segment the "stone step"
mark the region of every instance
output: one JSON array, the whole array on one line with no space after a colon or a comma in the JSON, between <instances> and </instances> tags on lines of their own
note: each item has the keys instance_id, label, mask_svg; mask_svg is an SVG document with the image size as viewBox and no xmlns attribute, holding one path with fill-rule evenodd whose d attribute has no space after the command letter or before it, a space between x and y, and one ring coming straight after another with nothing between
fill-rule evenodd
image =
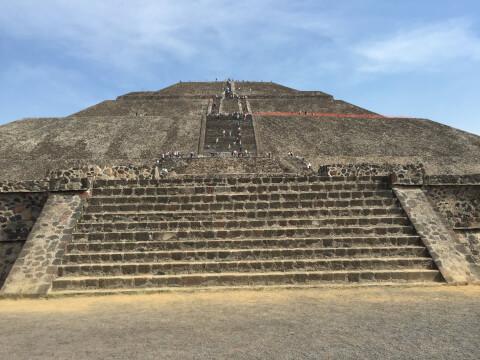
<instances>
[{"instance_id":1,"label":"stone step","mask_svg":"<svg viewBox=\"0 0 480 360\"><path fill-rule=\"evenodd\" d=\"M418 269L435 269L435 263L431 258L405 257L397 258L358 258L354 259L346 258L325 259L271 260L236 261L185 261L126 263L80 264L58 265L58 276L105 276L140 275L144 274L157 275L171 275L201 273L242 272L299 271L322 271L387 269L392 270L417 268Z\"/></svg>"},{"instance_id":2,"label":"stone step","mask_svg":"<svg viewBox=\"0 0 480 360\"><path fill-rule=\"evenodd\" d=\"M254 138L249 136L250 135L248 131L242 131L242 136L238 136L238 132L233 133L231 137L225 136L227 137L224 137L215 133L209 134L206 135L205 142L206 144L210 144L211 146L215 145L219 145L228 146L229 142L231 145L238 137L238 139L242 139L242 145L249 144L255 145L255 140ZM217 144L216 141L217 137L219 141ZM250 133L253 134L253 131Z\"/></svg>"},{"instance_id":3,"label":"stone step","mask_svg":"<svg viewBox=\"0 0 480 360\"><path fill-rule=\"evenodd\" d=\"M205 140L205 144L209 141L215 142L216 138L218 138L220 142L222 140L226 141L230 140L232 141L237 138L242 138L242 140L247 140L252 143L255 143L254 133L254 129L242 127L240 132L241 136L238 135L238 127L230 129L226 129L226 134L224 137L222 134L222 129L206 129ZM228 137L228 130L232 130L232 135Z\"/></svg>"},{"instance_id":4,"label":"stone step","mask_svg":"<svg viewBox=\"0 0 480 360\"><path fill-rule=\"evenodd\" d=\"M238 151L237 152L236 156L238 156L238 152L240 152L240 148L242 148L242 154L246 151L251 155L256 155L255 147L252 143L244 142L243 141L241 145L237 144L236 145L232 145L230 149L228 147L228 143L223 144L221 143L216 143L210 144L210 148L208 148L208 144L204 147L203 154L205 155L216 156L216 152L222 153L226 153L234 151ZM235 156L235 154L231 154L231 156Z\"/></svg>"},{"instance_id":5,"label":"stone step","mask_svg":"<svg viewBox=\"0 0 480 360\"><path fill-rule=\"evenodd\" d=\"M372 216L381 216L404 215L403 209L397 206L377 208L356 208L318 209L314 208L306 209L290 209L249 211L243 210L238 211L232 210L203 212L185 211L178 211L174 212L170 211L156 212L127 212L113 213L109 212L97 213L88 213L83 215L83 222L133 221L139 222L144 221L186 220L223 219L240 219L249 218L253 219L274 218L313 217Z\"/></svg>"},{"instance_id":6,"label":"stone step","mask_svg":"<svg viewBox=\"0 0 480 360\"><path fill-rule=\"evenodd\" d=\"M391 225L389 226L376 226L362 227L358 226L330 227L305 227L301 228L295 227L269 228L243 229L209 230L162 231L136 231L108 232L74 233L73 236L74 241L139 241L185 239L213 239L256 238L289 237L348 236L375 235L379 236L390 235L415 235L415 229L410 226Z\"/></svg>"},{"instance_id":7,"label":"stone step","mask_svg":"<svg viewBox=\"0 0 480 360\"><path fill-rule=\"evenodd\" d=\"M97 252L76 254L72 253L65 254L62 261L63 265L76 264L89 264L127 262L147 262L170 261L188 261L211 260L221 261L273 259L277 260L282 259L308 259L315 258L319 259L334 258L358 258L415 257L428 257L428 252L426 248L421 246L390 247L329 248L289 248L267 249L235 249L183 251L148 251L126 252Z\"/></svg>"},{"instance_id":8,"label":"stone step","mask_svg":"<svg viewBox=\"0 0 480 360\"><path fill-rule=\"evenodd\" d=\"M210 274L162 275L91 277L66 277L58 278L53 281L53 291L88 289L120 289L172 287L239 286L267 286L291 284L306 285L312 285L329 283L376 282L430 282L443 280L438 270L415 269L405 269L401 270L375 270L329 271L303 272L298 271L261 273L232 273Z\"/></svg>"},{"instance_id":9,"label":"stone step","mask_svg":"<svg viewBox=\"0 0 480 360\"><path fill-rule=\"evenodd\" d=\"M367 199L345 200L329 200L279 201L235 202L195 203L186 203L182 204L178 203L139 203L88 205L85 210L88 214L94 213L113 212L131 212L166 211L211 211L234 210L256 210L279 209L318 208L339 208L362 207L366 208L373 207L390 207L399 204L397 199L393 197L391 198L379 198Z\"/></svg>"},{"instance_id":10,"label":"stone step","mask_svg":"<svg viewBox=\"0 0 480 360\"><path fill-rule=\"evenodd\" d=\"M292 248L339 248L362 247L415 246L421 246L421 241L418 235L405 235L403 236L386 236L378 237L374 236L358 237L295 238L247 239L205 240L142 241L87 242L81 243L82 242L69 243L66 250L71 253L98 252L122 252L133 251L137 252L150 251L215 249L219 250L236 249L259 249Z\"/></svg>"},{"instance_id":11,"label":"stone step","mask_svg":"<svg viewBox=\"0 0 480 360\"><path fill-rule=\"evenodd\" d=\"M189 187L183 186L174 186L170 187L162 186L130 187L119 187L115 188L109 187L92 189L92 196L128 196L135 195L139 196L144 195L175 195L198 194L213 194L236 193L249 193L256 194L297 191L298 192L353 191L365 191L386 190L387 184L381 183L308 183L304 184L290 183L285 184L271 185L241 185L193 186Z\"/></svg>"},{"instance_id":12,"label":"stone step","mask_svg":"<svg viewBox=\"0 0 480 360\"><path fill-rule=\"evenodd\" d=\"M145 222L116 222L94 223L78 223L76 226L76 232L108 232L131 231L156 230L194 230L247 229L271 227L310 227L343 226L365 226L388 225L409 225L410 223L406 216L377 216L373 217L358 217L304 218L274 219L270 218L264 219L218 220L189 220L179 221L171 220L167 221Z\"/></svg>"},{"instance_id":13,"label":"stone step","mask_svg":"<svg viewBox=\"0 0 480 360\"><path fill-rule=\"evenodd\" d=\"M171 204L202 203L246 202L269 201L292 201L315 200L347 200L376 199L393 198L395 194L390 190L379 190L375 191L357 191L353 192L347 191L338 192L334 191L328 192L297 192L275 193L253 194L237 194L233 193L219 194L202 194L180 195L157 195L149 196L145 195L117 196L96 196L89 199L90 205L118 204L135 203L167 203Z\"/></svg>"},{"instance_id":14,"label":"stone step","mask_svg":"<svg viewBox=\"0 0 480 360\"><path fill-rule=\"evenodd\" d=\"M247 132L252 132L253 134L253 129L252 125L242 120L231 119L229 120L226 119L224 120L208 119L207 124L206 130L206 134L209 135L223 136L222 130L226 130L226 136L228 136L228 131L232 131L232 135L238 133L238 128L240 127L242 133ZM207 126L209 125L215 125L213 126Z\"/></svg>"},{"instance_id":15,"label":"stone step","mask_svg":"<svg viewBox=\"0 0 480 360\"><path fill-rule=\"evenodd\" d=\"M253 135L253 131L245 131L241 130L241 136L238 135L238 131L232 133L232 136L226 136L224 137L216 131L214 132L207 132L207 136L205 138L205 144L217 145L221 144L225 145L226 144L231 143L238 138L241 139L243 144L249 143L251 144L255 144L255 139L250 135ZM218 137L219 143L215 142Z\"/></svg>"},{"instance_id":16,"label":"stone step","mask_svg":"<svg viewBox=\"0 0 480 360\"><path fill-rule=\"evenodd\" d=\"M386 183L388 179L384 176L356 176L346 177L340 176L332 177L312 175L279 175L269 176L253 174L248 176L239 173L238 176L197 176L169 177L161 179L113 179L109 180L105 179L98 179L94 181L94 188L117 187L122 187L126 186L131 187L160 186L191 186L210 185L214 186L219 185L228 185L271 184L280 184L295 183L299 184L314 183L325 183L329 184L340 183Z\"/></svg>"},{"instance_id":17,"label":"stone step","mask_svg":"<svg viewBox=\"0 0 480 360\"><path fill-rule=\"evenodd\" d=\"M207 132L205 139L205 143L213 145L216 144L217 137L219 141L217 144L226 144L231 143L238 138L242 139L242 143L246 143L255 144L255 140L253 136L253 130L241 130L241 136L238 135L238 131L232 132L232 136L226 136L224 137L216 131Z\"/></svg>"},{"instance_id":18,"label":"stone step","mask_svg":"<svg viewBox=\"0 0 480 360\"><path fill-rule=\"evenodd\" d=\"M231 137L226 136L225 138L220 135L212 134L207 134L205 140L205 144L209 144L212 146L217 145L221 145L226 149L227 145L233 143L237 138L242 140L242 145L249 144L255 147L255 139L248 135L253 134L253 130L250 134L247 130L246 132L242 131L242 136L238 136L238 132L233 133ZM215 142L218 136L218 143Z\"/></svg>"},{"instance_id":19,"label":"stone step","mask_svg":"<svg viewBox=\"0 0 480 360\"><path fill-rule=\"evenodd\" d=\"M237 126L230 128L222 127L224 128L215 129L211 128L206 130L205 137L205 141L214 139L214 142L217 137L220 139L234 139L240 136L238 135L239 131ZM254 128L241 127L241 132L241 137L249 140L250 141L255 142L255 138L253 137L254 133ZM227 130L225 136L223 136L222 131L223 129ZM232 131L232 135L230 137L228 134L229 129Z\"/></svg>"}]
</instances>

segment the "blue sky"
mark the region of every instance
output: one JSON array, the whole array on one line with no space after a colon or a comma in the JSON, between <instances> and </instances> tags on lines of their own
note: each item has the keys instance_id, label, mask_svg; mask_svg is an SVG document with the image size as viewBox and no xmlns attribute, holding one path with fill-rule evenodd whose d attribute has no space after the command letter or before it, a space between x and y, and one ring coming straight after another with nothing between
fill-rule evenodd
<instances>
[{"instance_id":1,"label":"blue sky","mask_svg":"<svg viewBox=\"0 0 480 360\"><path fill-rule=\"evenodd\" d=\"M185 1L139 0L135 1L109 0L99 1L17 0L1 2L0 8L0 125L24 117L65 116L104 100L132 91L161 89L179 81L201 81L227 78L272 81L301 90L318 90L331 93L334 97L385 115L423 117L480 135L480 2L456 0L391 0L297 1L269 0L215 1L205 0Z\"/></svg>"}]
</instances>

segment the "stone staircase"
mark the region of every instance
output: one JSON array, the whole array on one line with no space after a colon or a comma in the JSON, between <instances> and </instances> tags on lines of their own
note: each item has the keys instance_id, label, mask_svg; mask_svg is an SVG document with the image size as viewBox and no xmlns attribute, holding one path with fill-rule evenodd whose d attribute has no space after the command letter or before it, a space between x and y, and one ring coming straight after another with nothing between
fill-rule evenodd
<instances>
[{"instance_id":1,"label":"stone staircase","mask_svg":"<svg viewBox=\"0 0 480 360\"><path fill-rule=\"evenodd\" d=\"M228 114L232 114L236 112L240 112L240 110L238 104L238 100L234 98L230 99L222 99L223 104L222 105L222 109L224 113Z\"/></svg>"},{"instance_id":2,"label":"stone staircase","mask_svg":"<svg viewBox=\"0 0 480 360\"><path fill-rule=\"evenodd\" d=\"M69 244L53 284L53 292L70 292L169 287L302 285L307 284L366 282L422 282L443 281L440 274L395 197L382 178L363 177L346 181L342 178L327 179L315 176L290 176L243 175L218 177L185 177L156 180L96 180L87 206L74 234L74 241Z\"/></svg>"},{"instance_id":3,"label":"stone staircase","mask_svg":"<svg viewBox=\"0 0 480 360\"><path fill-rule=\"evenodd\" d=\"M207 155L218 152L230 152L234 150L245 152L246 149L251 155L256 155L257 153L252 118L249 114L245 120L238 120L232 116L228 115L208 115L206 123L205 139L204 154ZM241 145L237 140L236 144L233 144L237 138L242 140ZM238 135L238 128L240 127L241 136ZM223 136L222 130L225 130L226 134ZM230 143L231 148L227 147ZM232 135L228 135L230 131ZM218 143L216 140L218 137Z\"/></svg>"}]
</instances>

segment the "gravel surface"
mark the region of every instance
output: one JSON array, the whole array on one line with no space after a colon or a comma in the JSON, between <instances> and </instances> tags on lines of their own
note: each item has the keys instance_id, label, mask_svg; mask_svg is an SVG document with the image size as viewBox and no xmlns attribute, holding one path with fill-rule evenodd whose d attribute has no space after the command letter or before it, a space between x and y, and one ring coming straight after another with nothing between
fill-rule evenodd
<instances>
[{"instance_id":1,"label":"gravel surface","mask_svg":"<svg viewBox=\"0 0 480 360\"><path fill-rule=\"evenodd\" d=\"M331 359L478 359L480 355L480 286L458 287L438 286L421 288L389 287L366 288L199 292L189 293L182 292L145 295L117 295L97 297L81 297L39 300L0 300L0 326L3 331L0 341L0 359Z\"/></svg>"}]
</instances>

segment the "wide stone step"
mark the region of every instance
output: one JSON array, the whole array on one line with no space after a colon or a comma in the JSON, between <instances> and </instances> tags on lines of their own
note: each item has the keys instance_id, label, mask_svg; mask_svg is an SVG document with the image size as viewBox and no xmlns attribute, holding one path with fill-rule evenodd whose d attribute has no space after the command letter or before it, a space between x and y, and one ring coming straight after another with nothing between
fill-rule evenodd
<instances>
[{"instance_id":1,"label":"wide stone step","mask_svg":"<svg viewBox=\"0 0 480 360\"><path fill-rule=\"evenodd\" d=\"M151 275L135 276L84 277L66 277L58 278L53 281L53 291L59 291L95 289L120 289L178 287L233 286L263 286L286 285L318 285L328 283L336 283L345 284L355 282L365 282L369 283L382 282L434 282L443 280L439 271L422 269L406 269L402 270L375 270L329 271L303 272L298 271L261 273L223 273L219 274L163 275L155 276Z\"/></svg>"},{"instance_id":2,"label":"wide stone step","mask_svg":"<svg viewBox=\"0 0 480 360\"><path fill-rule=\"evenodd\" d=\"M224 137L222 136L221 131L209 131L207 130L205 138L205 144L215 144L216 139L218 138L220 144L222 142L228 144L228 141L233 142L237 137L240 138L238 135L238 130L232 131L232 134L229 138L228 134ZM248 143L255 144L255 139L253 136L254 132L250 129L245 129L247 130L242 129L241 134L242 144L243 142Z\"/></svg>"},{"instance_id":3,"label":"wide stone step","mask_svg":"<svg viewBox=\"0 0 480 360\"><path fill-rule=\"evenodd\" d=\"M391 225L389 226L376 226L362 227L358 226L330 227L305 227L301 228L295 227L271 228L211 230L159 231L135 231L76 233L73 234L74 241L139 241L185 239L226 239L241 238L304 237L333 236L363 236L374 235L378 236L393 235L411 235L415 234L415 230L411 226Z\"/></svg>"},{"instance_id":4,"label":"wide stone step","mask_svg":"<svg viewBox=\"0 0 480 360\"><path fill-rule=\"evenodd\" d=\"M89 204L85 210L87 214L109 212L138 212L161 211L211 211L234 210L256 210L279 209L318 208L340 208L361 207L365 208L376 207L389 207L400 204L396 198L392 197L390 198L379 198L351 200L331 200L277 201L224 202L206 203L186 203L182 204L178 203L157 203L153 202L147 203L104 204L96 205Z\"/></svg>"},{"instance_id":5,"label":"wide stone step","mask_svg":"<svg viewBox=\"0 0 480 360\"><path fill-rule=\"evenodd\" d=\"M218 250L233 249L300 248L322 248L377 247L400 246L421 246L421 239L415 235L405 236L386 236L378 237L374 236L358 237L329 237L321 238L259 239L239 239L217 240L184 240L162 241L129 241L69 243L66 250L71 253L98 252L123 252L134 251L138 252L151 251L182 250L214 249Z\"/></svg>"},{"instance_id":6,"label":"wide stone step","mask_svg":"<svg viewBox=\"0 0 480 360\"><path fill-rule=\"evenodd\" d=\"M238 130L232 131L232 135L228 137L228 131L225 137L222 135L221 131L211 129L206 131L205 142L206 143L214 144L217 137L219 140L219 144L223 139L223 142L228 142L230 139L230 142L234 141L238 137ZM248 142L255 144L255 139L252 135L254 134L253 129L243 129L242 127L241 134L242 141Z\"/></svg>"},{"instance_id":7,"label":"wide stone step","mask_svg":"<svg viewBox=\"0 0 480 360\"><path fill-rule=\"evenodd\" d=\"M202 273L239 272L300 271L327 271L350 270L373 270L378 269L387 270L410 269L414 268L421 269L435 269L434 261L430 258L405 257L397 258L352 258L279 260L225 261L185 261L126 263L75 264L63 265L58 266L58 276L105 276L140 275L144 274L157 275L168 275Z\"/></svg>"},{"instance_id":8,"label":"wide stone step","mask_svg":"<svg viewBox=\"0 0 480 360\"><path fill-rule=\"evenodd\" d=\"M214 134L210 134L206 136L205 140L205 144L210 144L211 146L215 146L223 145L224 147L230 143L231 144L235 141L237 137L240 138L237 134L239 133L237 132L233 133L231 137L224 137ZM247 132L242 131L242 145L249 144L250 144L255 147L255 140L253 137L249 137ZM218 143L216 143L216 140L218 136Z\"/></svg>"},{"instance_id":9,"label":"wide stone step","mask_svg":"<svg viewBox=\"0 0 480 360\"><path fill-rule=\"evenodd\" d=\"M170 187L164 186L126 187L116 187L96 188L92 189L92 196L118 196L122 195L126 196L135 195L171 195L194 194L241 193L261 193L284 192L295 191L302 192L343 191L372 191L385 189L388 185L384 183L358 183L354 182L344 183L339 183L326 182L322 183L309 183L303 184L293 183L266 185L222 185L212 186L208 185L200 186L193 184L189 187L185 186L174 186Z\"/></svg>"},{"instance_id":10,"label":"wide stone step","mask_svg":"<svg viewBox=\"0 0 480 360\"><path fill-rule=\"evenodd\" d=\"M72 253L65 254L62 261L63 264L85 264L127 262L147 262L170 261L188 261L211 260L223 261L242 260L254 260L265 259L269 260L325 258L374 258L397 257L428 257L428 252L426 248L421 246L395 247L392 246L388 247L378 247L374 248L370 247L344 248L293 248L265 249L201 250L191 251L192 250L180 251L148 251L126 252L97 252L76 254Z\"/></svg>"},{"instance_id":11,"label":"wide stone step","mask_svg":"<svg viewBox=\"0 0 480 360\"><path fill-rule=\"evenodd\" d=\"M244 210L238 211L232 210L203 212L201 211L195 212L191 211L185 212L180 211L174 212L170 211L156 212L91 213L83 215L83 222L135 221L139 222L144 221L188 220L223 219L238 219L249 218L253 219L274 218L313 217L370 216L383 216L404 215L403 209L397 206L377 208L348 208L326 209L294 209L266 210L248 211Z\"/></svg>"},{"instance_id":12,"label":"wide stone step","mask_svg":"<svg viewBox=\"0 0 480 360\"><path fill-rule=\"evenodd\" d=\"M349 191L372 191L385 189L387 185L382 183L316 183L300 185L295 183L290 184L288 184L236 186L225 185L211 186L193 186L189 187L183 186L167 187L163 186L151 187L128 187L106 188L95 188L91 191L93 196L104 195L102 196L158 195L200 194L229 193L262 193L299 191L302 192Z\"/></svg>"},{"instance_id":13,"label":"wide stone step","mask_svg":"<svg viewBox=\"0 0 480 360\"><path fill-rule=\"evenodd\" d=\"M312 175L289 175L265 176L253 174L246 176L242 173L237 176L219 176L215 177L207 176L198 176L192 177L188 176L176 177L169 177L161 179L114 179L110 180L98 179L94 181L94 188L117 187L124 187L167 186L191 186L210 185L215 186L223 184L224 185L271 184L277 184L296 183L300 184L311 183L325 183L329 184L338 183L387 183L386 176L358 176L346 177L340 176L332 177Z\"/></svg>"},{"instance_id":14,"label":"wide stone step","mask_svg":"<svg viewBox=\"0 0 480 360\"><path fill-rule=\"evenodd\" d=\"M377 216L373 217L306 218L272 219L273 218L261 219L225 220L191 220L178 221L134 222L77 223L76 232L108 232L131 231L154 230L183 230L198 229L203 230L218 229L247 229L271 227L290 227L345 226L362 226L385 225L409 225L410 223L406 216Z\"/></svg>"},{"instance_id":15,"label":"wide stone step","mask_svg":"<svg viewBox=\"0 0 480 360\"><path fill-rule=\"evenodd\" d=\"M225 194L206 194L178 195L126 196L101 196L91 197L88 202L92 205L116 204L139 203L167 203L172 204L176 203L181 204L189 203L238 202L275 201L292 201L315 200L334 200L338 199L347 200L366 199L393 198L395 194L390 190L379 190L375 191L357 191L353 192L349 191L335 192L337 191L325 192L297 192L275 193L253 194L237 194L233 193Z\"/></svg>"},{"instance_id":16,"label":"wide stone step","mask_svg":"<svg viewBox=\"0 0 480 360\"><path fill-rule=\"evenodd\" d=\"M240 131L242 134L247 133L253 133L253 127L244 123L240 123L238 126L236 120L234 121L223 120L217 121L217 123L209 127L208 124L211 120L208 120L205 135L206 133L206 137L229 137L228 132L230 131L232 132L231 136L238 136L238 127L240 126ZM222 130L225 130L225 136L223 135Z\"/></svg>"}]
</instances>

